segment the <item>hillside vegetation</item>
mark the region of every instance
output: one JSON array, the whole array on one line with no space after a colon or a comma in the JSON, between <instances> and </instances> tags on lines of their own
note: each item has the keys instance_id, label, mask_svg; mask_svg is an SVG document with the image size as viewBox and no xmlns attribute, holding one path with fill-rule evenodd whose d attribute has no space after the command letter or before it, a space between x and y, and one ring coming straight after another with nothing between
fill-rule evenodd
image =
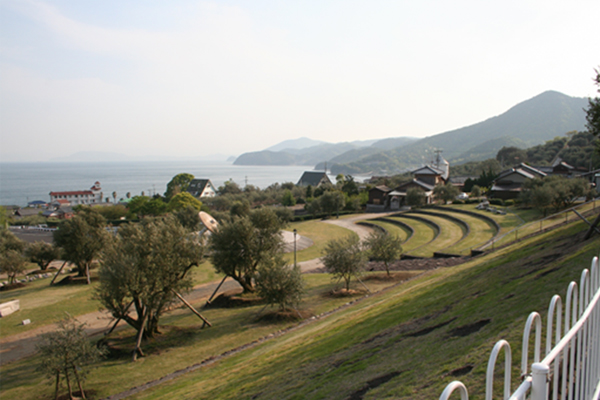
<instances>
[{"instance_id":1,"label":"hillside vegetation","mask_svg":"<svg viewBox=\"0 0 600 400\"><path fill-rule=\"evenodd\" d=\"M329 398L350 399L392 398L399 399L426 399L437 398L447 383L458 378L467 383L472 398L482 398L488 357L495 342L501 338L508 339L513 349L513 382L518 382L521 339L524 322L531 311L536 310L545 318L545 311L552 295L556 293L564 295L569 281L578 279L582 269L588 267L593 256L598 254L599 239L581 242L587 225L575 223L517 243L459 266L431 271L418 278L371 296L328 317L300 327L287 334L225 359L214 365L197 371L139 394L136 398L166 399L170 398L277 399Z\"/></svg>"}]
</instances>

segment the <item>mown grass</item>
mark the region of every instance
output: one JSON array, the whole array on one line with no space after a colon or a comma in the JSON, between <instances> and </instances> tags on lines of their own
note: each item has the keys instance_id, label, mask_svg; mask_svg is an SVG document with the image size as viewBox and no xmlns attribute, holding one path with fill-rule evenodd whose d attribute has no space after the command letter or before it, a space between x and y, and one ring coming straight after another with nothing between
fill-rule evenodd
<instances>
[{"instance_id":1,"label":"mown grass","mask_svg":"<svg viewBox=\"0 0 600 400\"><path fill-rule=\"evenodd\" d=\"M96 278L98 270L92 270L91 275L93 280L91 285L80 284L56 285L50 286L51 278L42 279L27 283L24 287L0 292L0 299L2 303L16 299L20 299L20 311L0 319L0 338L24 332L57 322L65 317L67 313L74 317L97 311L101 306L100 302L93 298L94 292L98 284ZM211 264L208 261L192 269L191 274L193 285L197 285L218 280L221 276L215 272ZM32 324L24 325L20 322L28 318ZM56 281L63 279L68 275L61 275Z\"/></svg>"},{"instance_id":2,"label":"mown grass","mask_svg":"<svg viewBox=\"0 0 600 400\"><path fill-rule=\"evenodd\" d=\"M424 247L425 245L433 240L435 236L435 232L431 226L421 221L416 220L399 216L392 216L387 219L400 221L413 228L414 234L402 245L404 254L408 254L418 256L431 257L434 250L430 250L429 246Z\"/></svg>"},{"instance_id":3,"label":"mown grass","mask_svg":"<svg viewBox=\"0 0 600 400\"><path fill-rule=\"evenodd\" d=\"M256 318L265 306L261 304L255 306L233 309L211 309L201 310L202 314L213 324L213 328L201 329L202 322L185 308L179 308L166 315L161 321L162 334L155 339L143 345L146 356L135 363L131 362L129 351L133 348L134 333L132 329L124 329L111 336L111 342L123 352L121 357L113 357L99 363L86 381L86 388L96 392L96 397L104 397L130 388L196 363L279 330L296 324L296 322L262 322ZM28 399L51 396L52 386L35 370L39 361L33 357L3 366L1 398L11 399L15 398ZM304 276L306 287L306 294L301 305L303 311L318 314L347 303L351 298L345 297L332 297L327 294L342 285L332 281L328 274L305 274ZM376 291L395 282L362 279L371 291ZM199 308L204 304L204 299L196 299L192 304ZM351 286L360 290L363 286L355 282ZM268 307L263 313L271 311Z\"/></svg>"},{"instance_id":4,"label":"mown grass","mask_svg":"<svg viewBox=\"0 0 600 400\"><path fill-rule=\"evenodd\" d=\"M489 240L493 238L496 233L496 228L490 223L484 219L469 215L455 212L452 211L452 208L448 207L449 208L435 209L435 212L446 213L460 219L469 225L469 233L463 240L448 248L444 249L444 252L460 254L469 254L471 249L485 243Z\"/></svg>"},{"instance_id":5,"label":"mown grass","mask_svg":"<svg viewBox=\"0 0 600 400\"><path fill-rule=\"evenodd\" d=\"M297 251L297 261L300 262L314 259L323 256L323 252L329 241L338 238L349 235L356 235L355 233L345 228L330 224L324 223L320 221L306 221L290 223L286 230L292 231L296 228L299 235L307 237L312 240L314 244L306 249ZM289 262L293 262L293 252L285 254L285 259Z\"/></svg>"},{"instance_id":6,"label":"mown grass","mask_svg":"<svg viewBox=\"0 0 600 400\"><path fill-rule=\"evenodd\" d=\"M429 243L427 247L432 249L434 251L442 251L446 252L448 248L454 245L463 238L465 232L463 227L456 222L449 219L432 215L422 214L417 214L418 216L434 222L440 229L440 233L433 241Z\"/></svg>"},{"instance_id":7,"label":"mown grass","mask_svg":"<svg viewBox=\"0 0 600 400\"><path fill-rule=\"evenodd\" d=\"M556 293L564 295L569 281L578 280L582 269L589 267L592 256L598 254L599 238L581 244L582 233L586 228L581 222L530 239L456 267L432 271L401 286L370 297L329 317L230 357L213 366L191 373L133 397L139 399L251 399L300 399L351 398L359 393L365 398L425 399L438 398L447 383L458 378L467 384L471 398L483 398L487 361L494 343L501 338L509 340L513 350L513 390L519 380L521 338L525 320L531 311L538 310L544 319L551 296ZM488 323L468 334L457 330L482 321Z\"/></svg>"},{"instance_id":8,"label":"mown grass","mask_svg":"<svg viewBox=\"0 0 600 400\"><path fill-rule=\"evenodd\" d=\"M377 219L373 219L368 221L370 223L381 227L391 234L396 236L400 238L404 243L411 236L411 232L404 228L398 225L383 221L375 220Z\"/></svg>"}]
</instances>

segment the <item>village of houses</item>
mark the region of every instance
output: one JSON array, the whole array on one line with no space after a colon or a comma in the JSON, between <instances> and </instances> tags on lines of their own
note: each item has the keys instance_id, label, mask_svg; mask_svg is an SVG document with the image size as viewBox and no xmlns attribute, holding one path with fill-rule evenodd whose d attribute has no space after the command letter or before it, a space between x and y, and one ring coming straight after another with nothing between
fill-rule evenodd
<instances>
[{"instance_id":1,"label":"village of houses","mask_svg":"<svg viewBox=\"0 0 600 400\"><path fill-rule=\"evenodd\" d=\"M465 181L470 178L474 180L478 177L450 176L450 164L441 156L441 151L437 151L434 159L429 163L410 172L413 179L392 188L382 185L373 185L386 177L375 176L361 184L359 189L368 191L368 199L363 211L371 213L396 211L407 208L406 199L408 190L415 187L423 192L426 204L431 204L435 201L433 191L437 185L451 184L459 189L460 193L458 198L463 200L468 198L468 194L463 192ZM36 200L28 203L27 208L9 204L4 206L16 220L33 215L40 215L46 218L69 219L74 215L74 206L106 206L119 204L126 205L133 198L129 192L125 198L116 199L116 193L113 193L114 198L106 195L101 186L101 182L97 181L88 189L69 191L53 191L49 193L49 200ZM532 166L522 163L499 173L486 194L488 199L494 198L504 200L517 199L522 190L523 183L534 178L541 178L551 175L586 178L592 186L596 186L596 179L600 178L596 172L579 171L558 158L549 166ZM210 179L193 179L186 191L198 199L215 197L220 193ZM332 180L325 171L305 171L296 184L300 187L310 186L317 188L326 185L333 185ZM307 213L303 206L297 205L293 207L295 215L299 216Z\"/></svg>"}]
</instances>

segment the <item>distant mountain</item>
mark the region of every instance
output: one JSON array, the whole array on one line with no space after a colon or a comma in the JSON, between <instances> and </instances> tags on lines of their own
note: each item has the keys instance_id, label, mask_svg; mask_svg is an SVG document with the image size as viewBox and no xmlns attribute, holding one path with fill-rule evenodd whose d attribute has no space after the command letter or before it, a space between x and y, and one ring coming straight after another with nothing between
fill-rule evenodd
<instances>
[{"instance_id":1,"label":"distant mountain","mask_svg":"<svg viewBox=\"0 0 600 400\"><path fill-rule=\"evenodd\" d=\"M431 161L435 150L442 149L443 155L451 164L485 159L494 156L501 147L514 145L522 148L540 144L557 136L561 136L568 132L585 130L585 110L589 101L584 98L574 98L555 91L547 91L533 98L518 104L500 115L470 126L428 137L402 147L363 156L357 159L332 165L331 169L332 173L360 173L391 174L405 171Z\"/></svg>"},{"instance_id":2,"label":"distant mountain","mask_svg":"<svg viewBox=\"0 0 600 400\"><path fill-rule=\"evenodd\" d=\"M241 155L234 161L234 165L308 165L313 166L319 162L328 160L331 158L349 151L355 149L355 145L346 142L337 144L323 143L316 146L300 149L291 149L287 148L281 151L276 152L267 150L245 153Z\"/></svg>"},{"instance_id":3,"label":"distant mountain","mask_svg":"<svg viewBox=\"0 0 600 400\"><path fill-rule=\"evenodd\" d=\"M315 140L305 137L301 137L301 138L289 140L286 140L282 142L268 148L265 150L275 152L290 149L304 149L310 147L316 146L327 143L327 142Z\"/></svg>"}]
</instances>

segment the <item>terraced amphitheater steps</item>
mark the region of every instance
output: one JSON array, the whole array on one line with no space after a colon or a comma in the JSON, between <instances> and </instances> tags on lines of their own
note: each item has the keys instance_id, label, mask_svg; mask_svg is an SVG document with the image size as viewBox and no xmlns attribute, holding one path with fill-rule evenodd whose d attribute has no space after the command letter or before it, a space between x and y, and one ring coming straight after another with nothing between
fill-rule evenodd
<instances>
[{"instance_id":1,"label":"terraced amphitheater steps","mask_svg":"<svg viewBox=\"0 0 600 400\"><path fill-rule=\"evenodd\" d=\"M434 241L438 236L441 230L439 226L429 219L414 215L399 214L390 218L385 218L386 221L395 221L403 223L410 226L415 233L407 243L403 246L405 251L405 256L429 257L433 256L433 251L426 250L428 245ZM413 224L399 220L399 218L414 221ZM430 230L431 235L427 234Z\"/></svg>"},{"instance_id":2,"label":"terraced amphitheater steps","mask_svg":"<svg viewBox=\"0 0 600 400\"><path fill-rule=\"evenodd\" d=\"M367 221L361 221L357 223L372 227L376 229L380 229L386 232L399 236L404 243L408 241L414 234L414 229L410 226L402 222L398 221L386 220L385 216L378 218Z\"/></svg>"},{"instance_id":3,"label":"terraced amphitheater steps","mask_svg":"<svg viewBox=\"0 0 600 400\"><path fill-rule=\"evenodd\" d=\"M408 215L417 214L425 216L432 222L437 224L440 228L440 233L434 242L430 244L432 246L434 257L458 257L463 255L456 253L454 253L450 250L458 248L458 244L468 236L470 232L470 229L468 224L458 218L446 213L439 213L423 210L415 210L407 213Z\"/></svg>"}]
</instances>

